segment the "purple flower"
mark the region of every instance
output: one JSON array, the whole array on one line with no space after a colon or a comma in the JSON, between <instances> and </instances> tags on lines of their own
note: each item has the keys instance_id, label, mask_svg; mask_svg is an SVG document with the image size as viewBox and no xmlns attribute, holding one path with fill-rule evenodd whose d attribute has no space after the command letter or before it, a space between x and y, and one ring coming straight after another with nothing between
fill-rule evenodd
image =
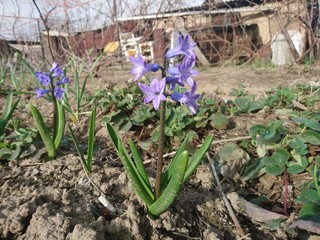
<instances>
[{"instance_id":1,"label":"purple flower","mask_svg":"<svg viewBox=\"0 0 320 240\"><path fill-rule=\"evenodd\" d=\"M46 94L50 92L50 90L48 89L43 89L36 87L35 90L36 97L39 98Z\"/></svg>"},{"instance_id":2,"label":"purple flower","mask_svg":"<svg viewBox=\"0 0 320 240\"><path fill-rule=\"evenodd\" d=\"M196 44L197 43L188 43L190 36L188 33L185 37L186 38L181 38L183 37L179 35L178 38L179 45L176 47L167 51L166 55L166 58L172 58L181 54L184 55L189 58L194 57L194 53L193 49L195 48Z\"/></svg>"},{"instance_id":3,"label":"purple flower","mask_svg":"<svg viewBox=\"0 0 320 240\"><path fill-rule=\"evenodd\" d=\"M36 72L35 75L38 80L42 86L46 86L50 84L51 80L49 74L42 72Z\"/></svg>"},{"instance_id":4,"label":"purple flower","mask_svg":"<svg viewBox=\"0 0 320 240\"><path fill-rule=\"evenodd\" d=\"M55 62L54 61L50 70L50 72L52 75L52 77L59 77L59 76L63 77L64 75L64 71L61 69L59 64Z\"/></svg>"},{"instance_id":5,"label":"purple flower","mask_svg":"<svg viewBox=\"0 0 320 240\"><path fill-rule=\"evenodd\" d=\"M198 107L196 101L200 98L200 94L194 94L196 89L196 84L194 81L194 85L192 88L190 92L184 92L183 94L176 92L174 92L171 96L171 98L175 101L186 104L192 112L192 113L196 114L198 110Z\"/></svg>"},{"instance_id":6,"label":"purple flower","mask_svg":"<svg viewBox=\"0 0 320 240\"><path fill-rule=\"evenodd\" d=\"M63 98L64 93L64 89L59 87L55 87L57 88L54 88L54 97L58 99L59 100L61 100L62 96Z\"/></svg>"},{"instance_id":7,"label":"purple flower","mask_svg":"<svg viewBox=\"0 0 320 240\"><path fill-rule=\"evenodd\" d=\"M134 79L133 80L134 82L148 72L155 72L159 70L160 66L157 64L147 64L143 59L141 55L139 54L136 58L132 57L129 57L129 59L134 66L131 70L130 73L136 75Z\"/></svg>"},{"instance_id":8,"label":"purple flower","mask_svg":"<svg viewBox=\"0 0 320 240\"><path fill-rule=\"evenodd\" d=\"M186 57L182 60L184 61L180 64L177 64L176 67L169 67L168 72L173 76L178 78L178 82L182 85L183 85L185 81L190 87L193 87L194 83L194 79L193 81L192 77L198 75L198 72L199 71L191 69L194 67L195 61L195 57L191 57L191 58Z\"/></svg>"},{"instance_id":9,"label":"purple flower","mask_svg":"<svg viewBox=\"0 0 320 240\"><path fill-rule=\"evenodd\" d=\"M62 77L61 80L56 83L57 86L59 86L63 84L68 84L72 81L68 80L70 79L66 77Z\"/></svg>"},{"instance_id":10,"label":"purple flower","mask_svg":"<svg viewBox=\"0 0 320 240\"><path fill-rule=\"evenodd\" d=\"M170 84L170 89L171 91L175 88L176 84L181 85L179 86L183 86L185 85L181 82L179 77L173 76L167 76L166 79L166 84Z\"/></svg>"},{"instance_id":11,"label":"purple flower","mask_svg":"<svg viewBox=\"0 0 320 240\"><path fill-rule=\"evenodd\" d=\"M164 78L159 81L156 78L152 80L150 86L140 83L138 83L139 86L142 92L146 94L146 96L144 99L144 103L149 103L147 102L153 101L153 105L155 109L157 111L160 105L160 101L164 101L166 100L166 96L164 95L165 85L166 87L166 82L165 78Z\"/></svg>"}]
</instances>

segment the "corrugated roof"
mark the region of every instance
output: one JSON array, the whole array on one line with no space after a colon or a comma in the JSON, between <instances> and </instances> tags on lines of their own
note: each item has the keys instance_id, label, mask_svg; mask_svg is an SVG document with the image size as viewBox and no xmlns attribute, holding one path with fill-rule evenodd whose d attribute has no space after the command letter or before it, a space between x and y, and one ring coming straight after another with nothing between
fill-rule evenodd
<instances>
[{"instance_id":1,"label":"corrugated roof","mask_svg":"<svg viewBox=\"0 0 320 240\"><path fill-rule=\"evenodd\" d=\"M273 10L272 8L265 6L259 6L255 7L251 7L233 8L225 8L210 10L193 11L183 12L166 13L160 14L155 14L145 15L130 17L122 18L118 18L118 21L138 20L155 19L176 17L183 16L206 14L218 14L230 12L232 13L237 12L263 12Z\"/></svg>"}]
</instances>

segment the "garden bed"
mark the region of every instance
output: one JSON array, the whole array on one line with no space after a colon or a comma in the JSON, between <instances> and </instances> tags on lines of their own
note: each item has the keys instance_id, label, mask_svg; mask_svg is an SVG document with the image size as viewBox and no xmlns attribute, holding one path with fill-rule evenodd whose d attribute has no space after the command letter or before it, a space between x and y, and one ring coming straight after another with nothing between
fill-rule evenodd
<instances>
[{"instance_id":1,"label":"garden bed","mask_svg":"<svg viewBox=\"0 0 320 240\"><path fill-rule=\"evenodd\" d=\"M98 201L100 193L90 184L80 163L79 157L70 137L65 138L55 160L48 161L39 137L32 135L33 143L37 150L30 156L9 161L1 159L0 172L0 239L158 239L289 239L315 235L319 229L300 230L288 227L298 218L302 203L297 203L296 199L303 186L313 180L307 170L289 177L290 195L284 209L283 194L283 175L270 176L264 179L260 176L249 180L243 180L235 175L243 173L244 165L233 165L239 170L227 172L221 171L221 166L217 167L222 185L222 190L218 188L210 163L205 159L192 176L182 187L171 207L157 219L150 216L144 204L134 192L119 158L113 149L104 125L104 117L116 123L113 113L112 102L105 101L108 97L107 93L117 92L109 84L113 81L119 81L127 89L126 83L128 75L113 71L113 78L108 76L88 83L86 99L88 103L98 104L95 149L90 179L106 193L106 197L117 211L113 214ZM248 129L254 125L264 125L281 120L290 133L295 134L299 126L287 115L275 110L290 108L302 112L302 108L292 106L292 100L285 102L288 95L287 90L275 90L271 96L279 96L280 100L271 100L280 106L262 108L257 110L246 109L234 103L237 97L245 98L249 94L262 96L277 85L295 86L299 84L310 86L310 81L316 81L318 70L304 72L302 67L296 69L236 68L206 69L198 81L199 90L206 93L205 99L215 99L215 104L202 103L216 114L219 109L228 119L228 124L222 128L210 123L203 126L183 129L181 131L193 130L199 134L193 143L200 144L208 134L214 134L214 142L210 149L209 154L216 162L221 160L221 150L227 144L237 144L248 155L237 154L229 162L245 160L247 155L253 160L257 155L256 149L252 144ZM131 138L142 142L141 146L147 150L144 154L145 164L150 181L154 183L155 173L156 142L149 146L155 120L148 118L142 126L133 124L129 130L122 133L125 139ZM282 221L269 224L237 204L240 198L244 201L249 201L263 195L269 197L260 207L269 211L267 215L276 212L275 218L289 214ZM85 148L89 118L85 114L78 122L72 125L81 143ZM13 117L21 121L24 128L35 127L29 111L22 105ZM50 119L50 104L43 104L43 100L22 96L22 102L26 104L31 100ZM224 192L228 196L243 232L236 226L221 196ZM319 112L319 98L308 105L305 98L295 99L309 111L315 113ZM175 151L181 140L176 137L181 134L176 134L174 138L167 142L166 153ZM308 148L309 156L316 156L320 152L316 145L313 149ZM96 95L98 89L106 87L106 91ZM307 86L306 97L311 91ZM128 127L119 123L118 127ZM1 97L0 102L4 102L5 98ZM165 158L166 165L170 158ZM205 120L198 120L198 124ZM98 87L94 81L99 82ZM230 155L235 152L230 150Z\"/></svg>"}]
</instances>

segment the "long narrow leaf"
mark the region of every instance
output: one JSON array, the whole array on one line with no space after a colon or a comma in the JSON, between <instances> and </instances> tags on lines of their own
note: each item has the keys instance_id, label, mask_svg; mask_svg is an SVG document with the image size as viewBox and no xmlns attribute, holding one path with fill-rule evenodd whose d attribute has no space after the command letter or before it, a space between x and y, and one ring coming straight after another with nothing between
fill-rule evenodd
<instances>
[{"instance_id":1,"label":"long narrow leaf","mask_svg":"<svg viewBox=\"0 0 320 240\"><path fill-rule=\"evenodd\" d=\"M135 162L136 167L140 175L143 179L146 184L147 184L150 189L152 188L146 173L145 168L143 164L143 161L139 152L136 146L132 140L130 139L129 143L130 147L133 157L133 159Z\"/></svg>"},{"instance_id":2,"label":"long narrow leaf","mask_svg":"<svg viewBox=\"0 0 320 240\"><path fill-rule=\"evenodd\" d=\"M191 157L187 167L183 181L184 182L187 180L197 167L200 163L204 156L207 152L210 147L213 140L213 136L208 136L198 151Z\"/></svg>"},{"instance_id":3,"label":"long narrow leaf","mask_svg":"<svg viewBox=\"0 0 320 240\"><path fill-rule=\"evenodd\" d=\"M170 179L174 173L173 169L172 169L175 164L176 161L180 154L185 151L185 149L189 141L189 134L187 134L184 140L178 149L174 157L168 166L165 172L164 173L161 178L160 188L163 189L165 188L168 183Z\"/></svg>"},{"instance_id":4,"label":"long narrow leaf","mask_svg":"<svg viewBox=\"0 0 320 240\"><path fill-rule=\"evenodd\" d=\"M53 139L50 137L50 133L48 130L47 126L46 126L39 110L31 104L29 106L32 114L34 118L36 123L41 137L46 147L48 154L49 159L51 160L55 158L56 152Z\"/></svg>"},{"instance_id":5,"label":"long narrow leaf","mask_svg":"<svg viewBox=\"0 0 320 240\"><path fill-rule=\"evenodd\" d=\"M93 108L90 119L89 131L88 140L87 155L87 159L86 163L87 167L91 173L92 161L92 159L94 146L95 130L96 112L96 107Z\"/></svg>"},{"instance_id":6,"label":"long narrow leaf","mask_svg":"<svg viewBox=\"0 0 320 240\"><path fill-rule=\"evenodd\" d=\"M12 92L8 97L4 111L2 115L3 115L1 120L0 121L0 137L4 132L5 126L6 126L12 115L18 104L20 100L19 98L11 107L12 103L12 96L13 98Z\"/></svg>"},{"instance_id":7,"label":"long narrow leaf","mask_svg":"<svg viewBox=\"0 0 320 240\"><path fill-rule=\"evenodd\" d=\"M8 96L6 100L5 108L4 109L2 113L2 119L8 118L7 117L9 114L11 109L13 98L13 93L11 92Z\"/></svg>"},{"instance_id":8,"label":"long narrow leaf","mask_svg":"<svg viewBox=\"0 0 320 240\"><path fill-rule=\"evenodd\" d=\"M18 51L16 51L17 54L20 61L22 61L22 62L27 68L31 75L34 76L35 74L35 72L32 66L23 58L22 54Z\"/></svg>"},{"instance_id":9,"label":"long narrow leaf","mask_svg":"<svg viewBox=\"0 0 320 240\"><path fill-rule=\"evenodd\" d=\"M104 53L102 54L96 59L91 68L89 72L91 72L89 73L93 72L94 69L98 64L104 56Z\"/></svg>"},{"instance_id":10,"label":"long narrow leaf","mask_svg":"<svg viewBox=\"0 0 320 240\"><path fill-rule=\"evenodd\" d=\"M107 130L111 139L112 143L114 146L124 166L126 172L131 180L133 185L136 192L140 197L147 205L148 206L152 204L154 199L154 196L151 189L149 188L140 175L137 169L125 148L123 143L118 134L112 126L108 123L107 124Z\"/></svg>"},{"instance_id":11,"label":"long narrow leaf","mask_svg":"<svg viewBox=\"0 0 320 240\"><path fill-rule=\"evenodd\" d=\"M66 122L65 115L64 107L62 106L60 102L57 102L57 122L57 132L56 136L54 140L55 150L56 148L57 150L60 145L64 135L65 130L65 126Z\"/></svg>"},{"instance_id":12,"label":"long narrow leaf","mask_svg":"<svg viewBox=\"0 0 320 240\"><path fill-rule=\"evenodd\" d=\"M173 174L167 186L161 194L160 196L148 209L151 214L156 217L169 208L169 207L173 202L183 182L184 177L188 160L188 153L189 152L185 151L180 154L172 168L175 174Z\"/></svg>"},{"instance_id":13,"label":"long narrow leaf","mask_svg":"<svg viewBox=\"0 0 320 240\"><path fill-rule=\"evenodd\" d=\"M143 182L142 182L140 177L133 164L132 163L131 165L132 161L128 155L124 153L124 148L120 147L118 152L120 159L121 159L124 166L126 172L128 176L131 180L133 188L139 197L145 202L147 206L149 206L153 203L153 199L150 195L147 188L145 188ZM120 142L121 141L119 138L119 145L121 145Z\"/></svg>"},{"instance_id":14,"label":"long narrow leaf","mask_svg":"<svg viewBox=\"0 0 320 240\"><path fill-rule=\"evenodd\" d=\"M75 97L77 104L77 111L79 108L79 74L80 73L76 72L75 83Z\"/></svg>"},{"instance_id":15,"label":"long narrow leaf","mask_svg":"<svg viewBox=\"0 0 320 240\"><path fill-rule=\"evenodd\" d=\"M71 137L74 143L76 149L80 157L80 159L85 167L87 172L90 173L89 169L88 169L86 164L86 160L84 156L83 151L82 151L73 131L71 126L68 124L69 131L71 135Z\"/></svg>"},{"instance_id":16,"label":"long narrow leaf","mask_svg":"<svg viewBox=\"0 0 320 240\"><path fill-rule=\"evenodd\" d=\"M82 101L86 86L88 77L86 77L83 83L81 91L79 98L79 109L81 105L81 101Z\"/></svg>"}]
</instances>

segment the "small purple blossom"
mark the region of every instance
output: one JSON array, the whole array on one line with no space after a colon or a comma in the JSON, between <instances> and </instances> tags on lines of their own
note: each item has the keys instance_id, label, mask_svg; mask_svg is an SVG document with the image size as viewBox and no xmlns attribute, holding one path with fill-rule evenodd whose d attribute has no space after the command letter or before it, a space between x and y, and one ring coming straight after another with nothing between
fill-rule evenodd
<instances>
[{"instance_id":1,"label":"small purple blossom","mask_svg":"<svg viewBox=\"0 0 320 240\"><path fill-rule=\"evenodd\" d=\"M50 90L48 89L43 89L36 87L35 90L36 97L39 98L46 94L50 92Z\"/></svg>"},{"instance_id":2,"label":"small purple blossom","mask_svg":"<svg viewBox=\"0 0 320 240\"><path fill-rule=\"evenodd\" d=\"M160 102L166 100L166 95L165 97L164 92L166 84L166 79L164 78L159 81L159 80L155 78L155 79L152 80L150 86L140 83L138 83L140 90L146 94L146 96L144 99L144 103L149 103L147 102L153 101L153 105L156 111L157 109L158 111L160 104Z\"/></svg>"},{"instance_id":3,"label":"small purple blossom","mask_svg":"<svg viewBox=\"0 0 320 240\"><path fill-rule=\"evenodd\" d=\"M57 88L54 88L54 97L58 99L59 100L61 100L64 94L64 89L59 87L55 87Z\"/></svg>"},{"instance_id":4,"label":"small purple blossom","mask_svg":"<svg viewBox=\"0 0 320 240\"><path fill-rule=\"evenodd\" d=\"M139 54L136 58L132 57L129 57L129 59L134 66L131 70L130 73L136 75L134 79L133 80L134 82L140 78L145 74L148 72L155 72L159 70L160 66L157 64L147 64L143 59L141 55Z\"/></svg>"},{"instance_id":5,"label":"small purple blossom","mask_svg":"<svg viewBox=\"0 0 320 240\"><path fill-rule=\"evenodd\" d=\"M169 67L168 72L173 76L179 79L172 83L175 85L174 83L178 83L183 86L185 82L191 87L193 87L194 83L194 79L193 81L192 77L198 75L199 72L196 70L191 69L193 68L195 63L195 59L194 57L190 58L186 57L182 60L184 61L180 64L177 64L176 67ZM174 88L174 86L170 87L173 88Z\"/></svg>"},{"instance_id":6,"label":"small purple blossom","mask_svg":"<svg viewBox=\"0 0 320 240\"><path fill-rule=\"evenodd\" d=\"M54 61L50 70L50 72L52 75L52 77L64 77L64 72L61 68L59 64L55 62Z\"/></svg>"},{"instance_id":7,"label":"small purple blossom","mask_svg":"<svg viewBox=\"0 0 320 240\"><path fill-rule=\"evenodd\" d=\"M46 86L50 84L51 80L49 74L42 72L36 72L35 75L38 80L42 86Z\"/></svg>"},{"instance_id":8,"label":"small purple blossom","mask_svg":"<svg viewBox=\"0 0 320 240\"><path fill-rule=\"evenodd\" d=\"M56 82L56 85L59 86L63 84L69 84L71 82L69 78L65 77L62 77L60 81Z\"/></svg>"},{"instance_id":9,"label":"small purple blossom","mask_svg":"<svg viewBox=\"0 0 320 240\"><path fill-rule=\"evenodd\" d=\"M181 94L182 93L174 92L171 96L171 98L175 101L186 104L192 112L192 113L196 114L198 110L197 100L200 98L200 94L194 94L196 89L196 82L194 82L194 86L192 88L190 92L185 92Z\"/></svg>"},{"instance_id":10,"label":"small purple blossom","mask_svg":"<svg viewBox=\"0 0 320 240\"><path fill-rule=\"evenodd\" d=\"M193 50L197 44L193 42L189 44L189 40L190 36L188 33L183 39L179 34L178 39L179 45L176 47L167 51L166 55L166 58L172 58L179 55L184 55L189 58L194 57L194 55L195 55Z\"/></svg>"}]
</instances>

